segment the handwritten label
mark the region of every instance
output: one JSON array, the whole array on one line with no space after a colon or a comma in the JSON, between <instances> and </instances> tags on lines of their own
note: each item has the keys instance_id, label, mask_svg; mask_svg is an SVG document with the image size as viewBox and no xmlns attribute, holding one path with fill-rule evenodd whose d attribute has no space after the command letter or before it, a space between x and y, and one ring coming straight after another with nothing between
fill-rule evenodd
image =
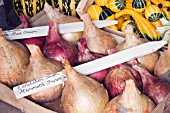
<instances>
[{"instance_id":1,"label":"handwritten label","mask_svg":"<svg viewBox=\"0 0 170 113\"><path fill-rule=\"evenodd\" d=\"M60 72L50 75L47 76L42 78L31 81L24 84L22 84L13 88L14 94L15 94L17 99L27 96L31 94L36 93L43 90L56 86L61 84L64 85L65 80L66 82L66 78L65 75L61 72Z\"/></svg>"},{"instance_id":2,"label":"handwritten label","mask_svg":"<svg viewBox=\"0 0 170 113\"><path fill-rule=\"evenodd\" d=\"M49 27L50 26L44 26L40 27L36 27L32 28L20 29L11 30L3 31L3 36L8 39L11 40L19 39L30 38L34 37L47 36L48 35Z\"/></svg>"}]
</instances>

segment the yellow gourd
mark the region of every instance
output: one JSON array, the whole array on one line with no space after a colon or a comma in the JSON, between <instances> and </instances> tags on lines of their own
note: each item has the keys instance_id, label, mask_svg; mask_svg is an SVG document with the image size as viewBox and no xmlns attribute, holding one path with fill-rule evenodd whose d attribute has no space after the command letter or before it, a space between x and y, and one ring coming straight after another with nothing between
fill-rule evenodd
<instances>
[{"instance_id":1,"label":"yellow gourd","mask_svg":"<svg viewBox=\"0 0 170 113\"><path fill-rule=\"evenodd\" d=\"M130 14L133 18L136 24L138 29L144 38L148 39L149 40L161 40L160 36L156 30L156 28L146 19L136 12L130 9L125 9L117 13L115 13L115 19L116 19L126 14Z\"/></svg>"},{"instance_id":2,"label":"yellow gourd","mask_svg":"<svg viewBox=\"0 0 170 113\"><path fill-rule=\"evenodd\" d=\"M125 0L109 0L109 1L106 5L106 7L110 9L111 11L115 12L119 12L119 11L124 9L126 5L126 4Z\"/></svg>"},{"instance_id":3,"label":"yellow gourd","mask_svg":"<svg viewBox=\"0 0 170 113\"><path fill-rule=\"evenodd\" d=\"M110 28L114 30L118 30L118 29L116 25L112 25L112 26L107 27Z\"/></svg>"},{"instance_id":4,"label":"yellow gourd","mask_svg":"<svg viewBox=\"0 0 170 113\"><path fill-rule=\"evenodd\" d=\"M87 13L88 13L92 21L93 20L99 20L99 16L103 9L99 6L97 5L91 5L88 9Z\"/></svg>"},{"instance_id":5,"label":"yellow gourd","mask_svg":"<svg viewBox=\"0 0 170 113\"><path fill-rule=\"evenodd\" d=\"M161 9L163 17L167 20L170 21L170 8L163 8Z\"/></svg>"},{"instance_id":6,"label":"yellow gourd","mask_svg":"<svg viewBox=\"0 0 170 113\"><path fill-rule=\"evenodd\" d=\"M162 26L162 24L160 20L158 20L154 22L150 22L156 27L158 27Z\"/></svg>"},{"instance_id":7,"label":"yellow gourd","mask_svg":"<svg viewBox=\"0 0 170 113\"><path fill-rule=\"evenodd\" d=\"M153 22L159 20L161 17L161 11L159 7L155 5L151 5L147 6L147 8L145 10L145 19L146 17L149 21Z\"/></svg>"},{"instance_id":8,"label":"yellow gourd","mask_svg":"<svg viewBox=\"0 0 170 113\"><path fill-rule=\"evenodd\" d=\"M140 13L144 11L146 7L147 3L146 4L146 0L132 0L132 7L135 11Z\"/></svg>"},{"instance_id":9,"label":"yellow gourd","mask_svg":"<svg viewBox=\"0 0 170 113\"><path fill-rule=\"evenodd\" d=\"M162 0L150 0L151 2L160 8L164 7L163 6L162 2L161 4Z\"/></svg>"},{"instance_id":10,"label":"yellow gourd","mask_svg":"<svg viewBox=\"0 0 170 113\"><path fill-rule=\"evenodd\" d=\"M164 0L162 1L163 7L170 7L170 1L166 0Z\"/></svg>"},{"instance_id":11,"label":"yellow gourd","mask_svg":"<svg viewBox=\"0 0 170 113\"><path fill-rule=\"evenodd\" d=\"M116 18L118 22L118 24L116 24L117 29L120 30L121 30L122 25L124 22L124 18L122 16L118 18Z\"/></svg>"},{"instance_id":12,"label":"yellow gourd","mask_svg":"<svg viewBox=\"0 0 170 113\"><path fill-rule=\"evenodd\" d=\"M133 26L135 32L137 30L135 22L131 20L128 20L126 21L122 24L121 31L124 32L126 32L124 30L127 25L129 24Z\"/></svg>"},{"instance_id":13,"label":"yellow gourd","mask_svg":"<svg viewBox=\"0 0 170 113\"><path fill-rule=\"evenodd\" d=\"M96 4L100 6L105 6L108 2L110 0L95 0L95 4Z\"/></svg>"}]
</instances>

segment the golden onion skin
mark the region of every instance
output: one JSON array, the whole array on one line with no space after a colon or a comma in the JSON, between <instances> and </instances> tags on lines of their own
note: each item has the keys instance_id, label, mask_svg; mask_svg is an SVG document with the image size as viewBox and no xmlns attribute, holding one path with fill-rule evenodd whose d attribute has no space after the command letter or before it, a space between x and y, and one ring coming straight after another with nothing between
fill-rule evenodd
<instances>
[{"instance_id":1,"label":"golden onion skin","mask_svg":"<svg viewBox=\"0 0 170 113\"><path fill-rule=\"evenodd\" d=\"M9 41L4 38L1 35L0 37L0 62L1 60L0 67L0 82L1 82L11 87L21 84L24 71L26 67L29 63L29 52L24 46L17 42L13 41Z\"/></svg>"},{"instance_id":2,"label":"golden onion skin","mask_svg":"<svg viewBox=\"0 0 170 113\"><path fill-rule=\"evenodd\" d=\"M103 113L103 111L105 107L109 100L108 94L106 89L99 83L91 78L80 74L75 71L68 63L68 61L63 65L65 65L67 80L62 94L61 103L63 107L65 113Z\"/></svg>"}]
</instances>

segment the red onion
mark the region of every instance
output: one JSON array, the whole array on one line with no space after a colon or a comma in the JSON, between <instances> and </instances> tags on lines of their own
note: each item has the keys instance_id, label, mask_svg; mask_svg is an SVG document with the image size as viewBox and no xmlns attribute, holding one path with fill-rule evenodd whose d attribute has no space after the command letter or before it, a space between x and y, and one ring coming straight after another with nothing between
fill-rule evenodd
<instances>
[{"instance_id":1,"label":"red onion","mask_svg":"<svg viewBox=\"0 0 170 113\"><path fill-rule=\"evenodd\" d=\"M137 70L141 75L142 79L143 87L144 94L145 94L149 97L157 104L158 104L167 96L170 91L170 86L169 86L162 81L162 79L152 76L146 69L141 67L137 65L133 65L133 68Z\"/></svg>"},{"instance_id":2,"label":"red onion","mask_svg":"<svg viewBox=\"0 0 170 113\"><path fill-rule=\"evenodd\" d=\"M109 67L108 69L105 69L94 73L88 76L100 82L101 84L103 82L109 71Z\"/></svg>"},{"instance_id":3,"label":"red onion","mask_svg":"<svg viewBox=\"0 0 170 113\"><path fill-rule=\"evenodd\" d=\"M114 66L108 74L105 79L105 84L111 98L113 98L118 95L122 93L124 90L126 85L125 81L131 79L135 81L137 87L140 88L142 84L142 81L138 72L133 69L133 68L126 64L121 64Z\"/></svg>"},{"instance_id":4,"label":"red onion","mask_svg":"<svg viewBox=\"0 0 170 113\"><path fill-rule=\"evenodd\" d=\"M77 40L78 50L79 50L78 54L79 58L78 59L78 63L83 63L94 60L95 59L97 59L96 55L95 55L89 51L89 50L87 46L86 38L80 38ZM103 82L105 78L108 73L109 69L105 69L94 73L90 75L89 76L94 79L102 83Z\"/></svg>"},{"instance_id":5,"label":"red onion","mask_svg":"<svg viewBox=\"0 0 170 113\"><path fill-rule=\"evenodd\" d=\"M86 38L80 38L77 40L78 50L79 50L78 55L78 63L81 63L79 64L83 63L96 59L96 58L89 50L87 46Z\"/></svg>"},{"instance_id":6,"label":"red onion","mask_svg":"<svg viewBox=\"0 0 170 113\"><path fill-rule=\"evenodd\" d=\"M78 56L78 52L76 47L71 43L67 41L60 37L59 33L58 32L57 24L54 22L50 21L49 24L49 29L50 27L49 34L46 39L46 41L43 52L46 57L49 58L53 59L60 62L64 59L67 59L70 63L71 64L73 65L77 60Z\"/></svg>"},{"instance_id":7,"label":"red onion","mask_svg":"<svg viewBox=\"0 0 170 113\"><path fill-rule=\"evenodd\" d=\"M32 38L31 38L19 40L18 41L24 45L29 44L33 44L38 45L42 50L42 48L44 45L45 41L45 37L34 37ZM24 28L31 28L30 23L29 25L29 20L27 19L25 15L21 15L20 18L21 22L24 24Z\"/></svg>"}]
</instances>

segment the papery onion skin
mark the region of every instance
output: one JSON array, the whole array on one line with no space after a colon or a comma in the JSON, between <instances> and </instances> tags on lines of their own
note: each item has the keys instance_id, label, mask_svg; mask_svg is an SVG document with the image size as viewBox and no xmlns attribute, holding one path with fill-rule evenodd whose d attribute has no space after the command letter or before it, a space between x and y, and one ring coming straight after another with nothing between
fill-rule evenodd
<instances>
[{"instance_id":1,"label":"papery onion skin","mask_svg":"<svg viewBox=\"0 0 170 113\"><path fill-rule=\"evenodd\" d=\"M125 81L131 79L135 81L136 85L139 89L141 89L142 83L141 77L140 76L138 72L133 69L133 68L126 64L121 64L117 65L111 68L110 72L108 74L105 79L105 84L106 88L108 91L110 97L113 98L118 95L122 93L123 92L126 85Z\"/></svg>"},{"instance_id":2,"label":"papery onion skin","mask_svg":"<svg viewBox=\"0 0 170 113\"><path fill-rule=\"evenodd\" d=\"M155 104L159 104L168 94L169 92L170 94L170 86L167 85L169 84L164 83L163 80L157 77L152 76L145 68L137 65L133 65L133 68L137 70L140 74L142 78L143 88L144 94L145 94L152 99L155 103Z\"/></svg>"},{"instance_id":3,"label":"papery onion skin","mask_svg":"<svg viewBox=\"0 0 170 113\"><path fill-rule=\"evenodd\" d=\"M126 33L125 40L125 41L120 44L117 47L116 45L116 50L119 51L121 51L135 46L148 42L148 40L141 38L136 34L133 31L133 26L131 25L127 25L125 29L125 35ZM155 65L158 59L158 52L157 51L150 54L144 56L137 59L139 63L143 65L145 67L151 72L155 71L154 70ZM129 62L128 62L129 64L131 63Z\"/></svg>"},{"instance_id":4,"label":"papery onion skin","mask_svg":"<svg viewBox=\"0 0 170 113\"><path fill-rule=\"evenodd\" d=\"M63 107L65 113L103 113L103 111L105 107L109 100L107 92L103 86L96 81L89 77L82 75L78 74L80 73L75 72L75 70L66 63L65 64L67 80L62 94L61 103Z\"/></svg>"},{"instance_id":5,"label":"papery onion skin","mask_svg":"<svg viewBox=\"0 0 170 113\"><path fill-rule=\"evenodd\" d=\"M24 45L29 44L33 44L37 45L42 49L45 43L46 38L44 37L32 37L34 38L29 38L25 39L17 40L18 41ZM29 21L25 15L23 14L24 15L20 15L20 19L23 24L24 24L24 28L31 28L30 23L29 25Z\"/></svg>"},{"instance_id":6,"label":"papery onion skin","mask_svg":"<svg viewBox=\"0 0 170 113\"><path fill-rule=\"evenodd\" d=\"M87 44L88 48L91 52L107 55L107 50L115 48L117 44L116 39L115 41L114 37L102 30L101 30L92 24L92 23L88 14L85 14L81 16L81 18L84 22L85 26L84 31L82 37L85 37L87 40Z\"/></svg>"},{"instance_id":7,"label":"papery onion skin","mask_svg":"<svg viewBox=\"0 0 170 113\"><path fill-rule=\"evenodd\" d=\"M43 49L43 54L48 58L50 58L60 62L64 59L66 59L73 65L77 62L78 56L78 51L76 47L71 43L65 40L61 37L60 36L58 32L57 24L54 22L50 21L49 24L50 29L49 31L49 35L47 37L46 42Z\"/></svg>"},{"instance_id":8,"label":"papery onion skin","mask_svg":"<svg viewBox=\"0 0 170 113\"><path fill-rule=\"evenodd\" d=\"M21 84L22 80L23 79L21 79L26 67L29 63L29 51L24 46L17 42L13 41L9 41L1 36L0 37L0 62L1 60L0 67L0 82L1 82L11 87Z\"/></svg>"},{"instance_id":9,"label":"papery onion skin","mask_svg":"<svg viewBox=\"0 0 170 113\"><path fill-rule=\"evenodd\" d=\"M103 113L149 113L153 110L155 106L153 102L146 96L140 93L141 92L137 89L133 80L128 80L126 81L126 85L125 89L122 94L112 99L107 105Z\"/></svg>"},{"instance_id":10,"label":"papery onion skin","mask_svg":"<svg viewBox=\"0 0 170 113\"><path fill-rule=\"evenodd\" d=\"M155 66L154 70L154 74L159 77L162 77L163 79L163 75L169 71L170 71L170 34L169 37L168 49L163 52L160 57ZM170 78L168 79L167 79L170 83ZM170 77L170 75L168 76Z\"/></svg>"},{"instance_id":11,"label":"papery onion skin","mask_svg":"<svg viewBox=\"0 0 170 113\"><path fill-rule=\"evenodd\" d=\"M50 59L45 58L42 53L39 47L35 45L27 45L31 53L30 59L30 63L27 68L24 74L25 79L24 77L23 81L24 83L47 76L53 74L62 70L63 68L63 67L60 63ZM62 85L59 85L57 86L43 90L43 91L32 94L28 96L31 99L37 102L48 102L53 100L57 98L61 95L62 89Z\"/></svg>"},{"instance_id":12,"label":"papery onion skin","mask_svg":"<svg viewBox=\"0 0 170 113\"><path fill-rule=\"evenodd\" d=\"M77 40L78 54L78 64L87 63L85 62L91 61L97 58L89 51L89 50L87 46L86 38L80 38Z\"/></svg>"}]
</instances>

